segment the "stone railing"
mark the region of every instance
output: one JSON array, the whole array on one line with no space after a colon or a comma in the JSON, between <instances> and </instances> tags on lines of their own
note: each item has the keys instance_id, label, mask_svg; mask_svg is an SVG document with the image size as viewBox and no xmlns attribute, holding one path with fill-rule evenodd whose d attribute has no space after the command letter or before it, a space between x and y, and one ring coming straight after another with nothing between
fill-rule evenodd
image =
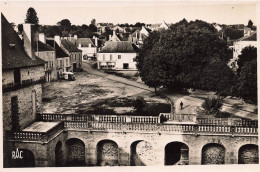
<instances>
[{"instance_id":1,"label":"stone railing","mask_svg":"<svg viewBox=\"0 0 260 172\"><path fill-rule=\"evenodd\" d=\"M50 121L94 121L94 115L75 114L50 114L44 113L46 114L37 114L37 119L40 121L47 121L45 122Z\"/></svg>"},{"instance_id":2,"label":"stone railing","mask_svg":"<svg viewBox=\"0 0 260 172\"><path fill-rule=\"evenodd\" d=\"M8 140L18 140L35 141L46 142L50 140L51 138L55 137L55 135L64 130L64 123L62 122L60 122L52 128L46 132L38 132L20 131L8 131L6 134Z\"/></svg>"},{"instance_id":3,"label":"stone railing","mask_svg":"<svg viewBox=\"0 0 260 172\"><path fill-rule=\"evenodd\" d=\"M258 133L258 128L252 127L227 126L198 125L194 124L173 124L169 125L159 124L152 124L130 123L118 123L96 122L93 121L89 122L81 122L65 121L63 126L67 129L73 129L78 130L76 129L97 130L109 131L136 132L168 132L173 134L176 133L197 134L202 134L200 133L209 134L228 134L235 135L243 134L252 135L257 135Z\"/></svg>"},{"instance_id":4,"label":"stone railing","mask_svg":"<svg viewBox=\"0 0 260 172\"><path fill-rule=\"evenodd\" d=\"M235 126L252 127L258 127L258 121L256 120L245 119L237 118L197 118L197 124L202 125L213 125L230 126Z\"/></svg>"}]
</instances>

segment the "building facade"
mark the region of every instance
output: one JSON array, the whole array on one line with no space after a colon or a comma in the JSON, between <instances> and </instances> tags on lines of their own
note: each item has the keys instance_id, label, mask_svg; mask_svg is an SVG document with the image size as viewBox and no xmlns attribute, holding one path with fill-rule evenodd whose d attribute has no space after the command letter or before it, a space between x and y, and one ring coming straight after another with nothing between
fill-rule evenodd
<instances>
[{"instance_id":1,"label":"building facade","mask_svg":"<svg viewBox=\"0 0 260 172\"><path fill-rule=\"evenodd\" d=\"M2 85L3 91L2 95L3 105L3 137L4 157L6 157L10 154L9 149L10 145L7 140L8 132L13 131L19 132L30 125L35 121L36 117L36 113L41 113L42 111L41 105L42 97L42 82L44 82L45 71L44 66L46 62L36 56L34 51L35 47L34 32L34 28L32 24L24 24L23 26L24 34L23 32L24 37L23 42L3 15L1 13L2 56ZM5 166L9 166L11 162L4 161Z\"/></svg>"},{"instance_id":2,"label":"building facade","mask_svg":"<svg viewBox=\"0 0 260 172\"><path fill-rule=\"evenodd\" d=\"M125 41L121 41L115 42L112 41L107 43L107 44L102 50L97 53L97 65L98 69L104 69L123 70L136 70L136 64L135 60L137 53L138 49L135 45L130 42Z\"/></svg>"}]
</instances>

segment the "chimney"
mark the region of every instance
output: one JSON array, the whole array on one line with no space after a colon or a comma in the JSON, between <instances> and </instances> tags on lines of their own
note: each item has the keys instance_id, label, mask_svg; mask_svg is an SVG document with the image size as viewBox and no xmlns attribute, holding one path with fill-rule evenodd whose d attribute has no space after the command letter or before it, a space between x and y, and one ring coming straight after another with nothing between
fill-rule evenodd
<instances>
[{"instance_id":1,"label":"chimney","mask_svg":"<svg viewBox=\"0 0 260 172\"><path fill-rule=\"evenodd\" d=\"M98 46L98 40L96 36L95 38L95 44L97 48Z\"/></svg>"},{"instance_id":2,"label":"chimney","mask_svg":"<svg viewBox=\"0 0 260 172\"><path fill-rule=\"evenodd\" d=\"M116 31L114 29L113 32L113 36L116 35Z\"/></svg>"},{"instance_id":3,"label":"chimney","mask_svg":"<svg viewBox=\"0 0 260 172\"><path fill-rule=\"evenodd\" d=\"M89 48L91 48L91 43L89 43Z\"/></svg>"},{"instance_id":4,"label":"chimney","mask_svg":"<svg viewBox=\"0 0 260 172\"><path fill-rule=\"evenodd\" d=\"M23 31L24 47L25 51L27 54L31 59L35 59L35 51L34 53L35 47L35 38L34 25L32 24L27 23L23 24Z\"/></svg>"},{"instance_id":5,"label":"chimney","mask_svg":"<svg viewBox=\"0 0 260 172\"><path fill-rule=\"evenodd\" d=\"M112 36L110 35L109 35L109 39L110 41Z\"/></svg>"},{"instance_id":6,"label":"chimney","mask_svg":"<svg viewBox=\"0 0 260 172\"><path fill-rule=\"evenodd\" d=\"M39 33L39 41L44 42L42 43L46 44L46 37L44 33Z\"/></svg>"},{"instance_id":7,"label":"chimney","mask_svg":"<svg viewBox=\"0 0 260 172\"><path fill-rule=\"evenodd\" d=\"M77 35L74 35L74 39L77 40L78 36L77 38Z\"/></svg>"},{"instance_id":8,"label":"chimney","mask_svg":"<svg viewBox=\"0 0 260 172\"><path fill-rule=\"evenodd\" d=\"M57 34L54 38L55 41L58 45L59 47L61 44L61 40L60 36L57 36Z\"/></svg>"}]
</instances>

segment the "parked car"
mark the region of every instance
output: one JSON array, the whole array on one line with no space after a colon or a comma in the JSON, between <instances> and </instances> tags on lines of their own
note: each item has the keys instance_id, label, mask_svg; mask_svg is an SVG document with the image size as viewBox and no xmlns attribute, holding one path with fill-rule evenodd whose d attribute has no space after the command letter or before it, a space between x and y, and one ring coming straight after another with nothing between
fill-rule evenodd
<instances>
[{"instance_id":1,"label":"parked car","mask_svg":"<svg viewBox=\"0 0 260 172\"><path fill-rule=\"evenodd\" d=\"M75 79L74 73L72 72L63 72L62 75L62 79L69 80L70 81L74 81Z\"/></svg>"}]
</instances>

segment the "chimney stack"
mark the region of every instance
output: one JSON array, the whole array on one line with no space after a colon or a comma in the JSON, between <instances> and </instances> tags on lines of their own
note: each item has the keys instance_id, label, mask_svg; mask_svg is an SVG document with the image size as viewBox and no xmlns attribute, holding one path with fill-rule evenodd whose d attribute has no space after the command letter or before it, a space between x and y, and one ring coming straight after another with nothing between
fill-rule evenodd
<instances>
[{"instance_id":1,"label":"chimney stack","mask_svg":"<svg viewBox=\"0 0 260 172\"><path fill-rule=\"evenodd\" d=\"M59 47L61 44L61 40L60 36L57 36L57 34L54 38L55 41L58 45Z\"/></svg>"},{"instance_id":2,"label":"chimney stack","mask_svg":"<svg viewBox=\"0 0 260 172\"><path fill-rule=\"evenodd\" d=\"M39 33L39 41L44 42L42 43L46 44L46 37L44 33Z\"/></svg>"},{"instance_id":3,"label":"chimney stack","mask_svg":"<svg viewBox=\"0 0 260 172\"><path fill-rule=\"evenodd\" d=\"M72 35L70 33L69 36L69 41L71 42Z\"/></svg>"},{"instance_id":4,"label":"chimney stack","mask_svg":"<svg viewBox=\"0 0 260 172\"><path fill-rule=\"evenodd\" d=\"M35 59L35 36L34 25L32 24L26 23L24 24L23 25L23 31L24 47L25 51L27 54L31 59Z\"/></svg>"},{"instance_id":5,"label":"chimney stack","mask_svg":"<svg viewBox=\"0 0 260 172\"><path fill-rule=\"evenodd\" d=\"M95 38L95 44L97 48L98 46L98 40L96 36Z\"/></svg>"},{"instance_id":6,"label":"chimney stack","mask_svg":"<svg viewBox=\"0 0 260 172\"><path fill-rule=\"evenodd\" d=\"M109 39L110 41L112 36L110 35L109 35Z\"/></svg>"},{"instance_id":7,"label":"chimney stack","mask_svg":"<svg viewBox=\"0 0 260 172\"><path fill-rule=\"evenodd\" d=\"M77 38L77 35L74 35L74 39L77 40L78 36Z\"/></svg>"}]
</instances>

